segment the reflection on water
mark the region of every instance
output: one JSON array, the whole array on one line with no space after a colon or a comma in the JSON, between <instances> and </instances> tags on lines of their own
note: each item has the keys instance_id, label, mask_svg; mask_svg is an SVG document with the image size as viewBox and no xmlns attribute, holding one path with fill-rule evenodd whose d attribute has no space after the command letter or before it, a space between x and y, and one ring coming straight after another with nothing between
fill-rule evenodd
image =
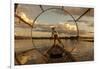
<instances>
[{"instance_id":1,"label":"reflection on water","mask_svg":"<svg viewBox=\"0 0 100 69\"><path fill-rule=\"evenodd\" d=\"M62 41L65 47L64 47L66 51L70 51L69 52L74 48L75 48L71 53L76 60L79 61L89 61L94 59L94 58L93 55L94 57L93 48L94 50L93 46L94 48L93 44L95 43L91 42L83 41L69 40L71 39L68 40L62 39ZM35 48L36 47L43 55L53 44L53 40L45 39L34 39L33 41L35 42L33 44L32 41L33 40L28 39L23 40L25 39L21 40L15 40L15 51L16 53L20 53L28 50L31 49ZM60 45L59 42L58 44Z\"/></svg>"}]
</instances>

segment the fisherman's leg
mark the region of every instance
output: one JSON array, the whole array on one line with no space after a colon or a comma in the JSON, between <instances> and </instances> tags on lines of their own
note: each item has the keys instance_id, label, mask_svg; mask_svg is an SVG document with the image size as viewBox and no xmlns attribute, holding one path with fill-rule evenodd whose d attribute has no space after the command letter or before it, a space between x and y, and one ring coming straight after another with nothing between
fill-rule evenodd
<instances>
[{"instance_id":1,"label":"fisherman's leg","mask_svg":"<svg viewBox=\"0 0 100 69\"><path fill-rule=\"evenodd\" d=\"M54 47L56 44L56 39L54 37Z\"/></svg>"},{"instance_id":2,"label":"fisherman's leg","mask_svg":"<svg viewBox=\"0 0 100 69\"><path fill-rule=\"evenodd\" d=\"M64 46L60 39L59 38L58 36L57 38L58 42L63 46L64 49Z\"/></svg>"}]
</instances>

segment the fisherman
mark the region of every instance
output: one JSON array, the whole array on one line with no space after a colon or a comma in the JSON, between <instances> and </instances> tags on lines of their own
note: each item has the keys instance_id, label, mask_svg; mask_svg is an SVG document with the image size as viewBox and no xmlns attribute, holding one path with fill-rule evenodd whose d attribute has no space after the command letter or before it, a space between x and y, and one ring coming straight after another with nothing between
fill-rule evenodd
<instances>
[{"instance_id":1,"label":"fisherman","mask_svg":"<svg viewBox=\"0 0 100 69\"><path fill-rule=\"evenodd\" d=\"M64 46L60 39L59 38L58 33L55 29L56 27L55 26L51 26L52 32L52 36L50 36L54 38L54 45L56 45L56 39L64 48Z\"/></svg>"}]
</instances>

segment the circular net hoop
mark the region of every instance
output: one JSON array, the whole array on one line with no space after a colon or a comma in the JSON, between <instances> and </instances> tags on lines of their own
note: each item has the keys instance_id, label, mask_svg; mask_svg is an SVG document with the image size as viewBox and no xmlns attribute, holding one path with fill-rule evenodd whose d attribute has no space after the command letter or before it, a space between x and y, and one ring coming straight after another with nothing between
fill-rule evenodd
<instances>
[{"instance_id":1,"label":"circular net hoop","mask_svg":"<svg viewBox=\"0 0 100 69\"><path fill-rule=\"evenodd\" d=\"M37 16L33 21L32 27L33 26L31 30L32 43L33 43L34 48L38 50L39 51L41 52L39 53L43 53L39 50L38 49L34 41L33 36L34 35L33 31L36 23L39 19L41 17L43 17L41 16L47 12L54 10L61 11L65 14L66 14L70 17L73 22L73 24L74 24L76 28L75 35L77 38L79 35L79 31L77 23L75 20L75 19L68 11L63 8L65 7L59 8L49 8L45 10L41 7L43 6L40 6L40 7L42 11L41 13L37 15ZM75 47L74 46L70 52L72 52L72 51ZM66 20L68 20L67 17Z\"/></svg>"}]
</instances>

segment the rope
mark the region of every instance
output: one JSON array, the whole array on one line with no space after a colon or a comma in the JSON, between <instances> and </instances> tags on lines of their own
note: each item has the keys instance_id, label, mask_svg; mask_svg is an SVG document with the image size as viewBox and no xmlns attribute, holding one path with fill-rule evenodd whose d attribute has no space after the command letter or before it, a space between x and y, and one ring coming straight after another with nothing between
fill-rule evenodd
<instances>
[{"instance_id":1,"label":"rope","mask_svg":"<svg viewBox=\"0 0 100 69\"><path fill-rule=\"evenodd\" d=\"M40 7L42 11L43 13L44 11L44 10L41 4Z\"/></svg>"},{"instance_id":2,"label":"rope","mask_svg":"<svg viewBox=\"0 0 100 69\"><path fill-rule=\"evenodd\" d=\"M91 10L91 8L88 9L81 15L75 20L75 22L79 21L79 19L85 15L85 14Z\"/></svg>"}]
</instances>

